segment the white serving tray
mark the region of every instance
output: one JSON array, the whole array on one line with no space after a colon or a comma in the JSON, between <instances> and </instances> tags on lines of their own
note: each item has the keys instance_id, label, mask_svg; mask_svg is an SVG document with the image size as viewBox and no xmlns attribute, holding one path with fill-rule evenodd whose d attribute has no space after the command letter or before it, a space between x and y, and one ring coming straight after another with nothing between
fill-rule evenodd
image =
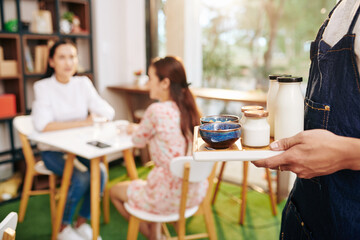
<instances>
[{"instance_id":1,"label":"white serving tray","mask_svg":"<svg viewBox=\"0 0 360 240\"><path fill-rule=\"evenodd\" d=\"M198 127L197 125L194 129L193 155L193 156L196 161L254 161L274 156L282 153L285 151L274 151L270 150L269 146L259 148L245 147L247 146L242 147L240 139L236 141L233 145L226 149L219 149L213 150L204 142L199 133ZM274 139L270 139L271 143Z\"/></svg>"}]
</instances>

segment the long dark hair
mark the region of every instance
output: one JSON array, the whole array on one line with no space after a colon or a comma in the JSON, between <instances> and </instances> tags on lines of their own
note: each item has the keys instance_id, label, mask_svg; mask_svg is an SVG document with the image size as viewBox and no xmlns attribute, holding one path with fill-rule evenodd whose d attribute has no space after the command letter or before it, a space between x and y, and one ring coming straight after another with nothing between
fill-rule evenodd
<instances>
[{"instance_id":1,"label":"long dark hair","mask_svg":"<svg viewBox=\"0 0 360 240\"><path fill-rule=\"evenodd\" d=\"M176 103L180 111L180 121L181 131L186 141L186 145L185 154L189 143L188 138L193 136L194 127L200 123L200 114L196 105L195 99L189 89L186 76L185 70L183 65L180 59L176 57L168 56L164 58L158 58L154 59L151 65L155 68L156 74L159 78L160 82L167 77L170 81L170 96L172 100Z\"/></svg>"},{"instance_id":2,"label":"long dark hair","mask_svg":"<svg viewBox=\"0 0 360 240\"><path fill-rule=\"evenodd\" d=\"M47 68L45 74L44 73L43 78L47 78L52 76L53 75L55 71L54 68L51 67L49 63L49 60L53 58L56 50L59 46L67 44L69 44L75 47L76 49L76 46L74 42L68 39L63 39L54 43L52 47L51 47L49 51L49 55L48 59ZM77 73L73 74L76 75L76 74Z\"/></svg>"}]
</instances>

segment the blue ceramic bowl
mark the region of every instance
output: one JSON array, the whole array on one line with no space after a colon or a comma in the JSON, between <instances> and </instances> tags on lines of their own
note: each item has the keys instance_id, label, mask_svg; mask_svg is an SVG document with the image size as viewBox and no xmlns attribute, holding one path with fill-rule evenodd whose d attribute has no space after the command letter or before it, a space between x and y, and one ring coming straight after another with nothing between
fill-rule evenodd
<instances>
[{"instance_id":1,"label":"blue ceramic bowl","mask_svg":"<svg viewBox=\"0 0 360 240\"><path fill-rule=\"evenodd\" d=\"M202 124L216 122L230 122L239 123L239 117L234 115L210 115L212 116L208 116L200 118L201 125Z\"/></svg>"},{"instance_id":2,"label":"blue ceramic bowl","mask_svg":"<svg viewBox=\"0 0 360 240\"><path fill-rule=\"evenodd\" d=\"M222 149L230 147L233 144L240 138L241 134L241 125L237 123L225 122L217 122L213 123L207 123L200 125L199 129L200 135L205 142L211 147L217 149Z\"/></svg>"}]
</instances>

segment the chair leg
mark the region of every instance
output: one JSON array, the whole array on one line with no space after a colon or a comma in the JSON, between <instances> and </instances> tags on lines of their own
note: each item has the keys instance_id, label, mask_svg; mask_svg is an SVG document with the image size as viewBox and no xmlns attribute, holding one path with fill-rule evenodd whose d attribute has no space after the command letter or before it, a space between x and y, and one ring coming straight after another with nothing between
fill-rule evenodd
<instances>
[{"instance_id":1,"label":"chair leg","mask_svg":"<svg viewBox=\"0 0 360 240\"><path fill-rule=\"evenodd\" d=\"M270 201L271 205L272 211L273 216L275 216L277 215L276 202L275 196L272 189L272 185L271 176L269 168L265 168L267 181L268 182L269 194Z\"/></svg>"},{"instance_id":2,"label":"chair leg","mask_svg":"<svg viewBox=\"0 0 360 240\"><path fill-rule=\"evenodd\" d=\"M16 232L16 231L10 228L6 228L3 233L3 235L2 240L15 240Z\"/></svg>"},{"instance_id":3,"label":"chair leg","mask_svg":"<svg viewBox=\"0 0 360 240\"><path fill-rule=\"evenodd\" d=\"M133 216L130 216L129 223L128 231L127 236L127 240L137 240L139 229L140 221L141 220Z\"/></svg>"},{"instance_id":4,"label":"chair leg","mask_svg":"<svg viewBox=\"0 0 360 240\"><path fill-rule=\"evenodd\" d=\"M50 203L51 217L52 229L54 232L54 228L56 213L56 202L55 198L56 192L56 177L54 174L50 174L52 175L49 175L49 179L50 195Z\"/></svg>"},{"instance_id":5,"label":"chair leg","mask_svg":"<svg viewBox=\"0 0 360 240\"><path fill-rule=\"evenodd\" d=\"M34 170L32 168L28 168L26 172L23 188L20 205L19 212L19 222L23 222L25 216L27 205L31 190L33 181L34 174Z\"/></svg>"},{"instance_id":6,"label":"chair leg","mask_svg":"<svg viewBox=\"0 0 360 240\"><path fill-rule=\"evenodd\" d=\"M178 226L176 227L178 227L177 232L178 236L178 240L185 240L185 236L186 232L185 227L185 222L186 222L185 218L181 219L181 217L178 222Z\"/></svg>"},{"instance_id":7,"label":"chair leg","mask_svg":"<svg viewBox=\"0 0 360 240\"><path fill-rule=\"evenodd\" d=\"M246 201L247 187L247 183L248 167L249 163L248 161L244 161L243 166L243 180L241 198L241 202L240 213L239 224L242 225L244 224L245 215L246 207Z\"/></svg>"},{"instance_id":8,"label":"chair leg","mask_svg":"<svg viewBox=\"0 0 360 240\"><path fill-rule=\"evenodd\" d=\"M203 203L202 205L204 216L205 223L209 237L210 240L217 240L217 235L215 229L215 225L213 216L211 208L209 204L207 204Z\"/></svg>"},{"instance_id":9,"label":"chair leg","mask_svg":"<svg viewBox=\"0 0 360 240\"><path fill-rule=\"evenodd\" d=\"M226 161L225 161L223 162L222 163L221 168L219 174L218 178L217 176L217 181L213 196L211 203L213 206L215 203L217 195L222 179L223 172L226 164Z\"/></svg>"},{"instance_id":10,"label":"chair leg","mask_svg":"<svg viewBox=\"0 0 360 240\"><path fill-rule=\"evenodd\" d=\"M171 238L170 232L169 231L166 225L166 223L162 223L162 225L161 223L162 229L166 237L167 238Z\"/></svg>"},{"instance_id":11,"label":"chair leg","mask_svg":"<svg viewBox=\"0 0 360 240\"><path fill-rule=\"evenodd\" d=\"M109 178L107 178L106 181L104 189L103 204L104 219L104 223L109 223L110 219L110 205L109 194L109 190L108 186ZM109 174L109 168L108 163L105 157L103 158L103 162L106 168L107 172L107 177Z\"/></svg>"}]
</instances>

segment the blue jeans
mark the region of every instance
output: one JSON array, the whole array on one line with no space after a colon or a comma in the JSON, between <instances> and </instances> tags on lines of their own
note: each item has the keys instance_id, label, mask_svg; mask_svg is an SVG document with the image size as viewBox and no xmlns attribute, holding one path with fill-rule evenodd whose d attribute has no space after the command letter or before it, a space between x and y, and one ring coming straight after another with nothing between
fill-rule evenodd
<instances>
[{"instance_id":1,"label":"blue jeans","mask_svg":"<svg viewBox=\"0 0 360 240\"><path fill-rule=\"evenodd\" d=\"M77 156L77 159L88 168L88 171L83 172L74 167L73 172L71 179L71 183L68 190L68 194L63 217L62 223L66 225L71 224L77 205L82 198L84 198L79 214L80 216L85 218L89 220L91 216L90 207L90 160ZM62 176L65 164L64 152L48 151L41 152L42 159L47 168L52 171L58 176ZM106 172L101 168L101 192L103 191L105 184L106 178L105 180Z\"/></svg>"}]
</instances>

